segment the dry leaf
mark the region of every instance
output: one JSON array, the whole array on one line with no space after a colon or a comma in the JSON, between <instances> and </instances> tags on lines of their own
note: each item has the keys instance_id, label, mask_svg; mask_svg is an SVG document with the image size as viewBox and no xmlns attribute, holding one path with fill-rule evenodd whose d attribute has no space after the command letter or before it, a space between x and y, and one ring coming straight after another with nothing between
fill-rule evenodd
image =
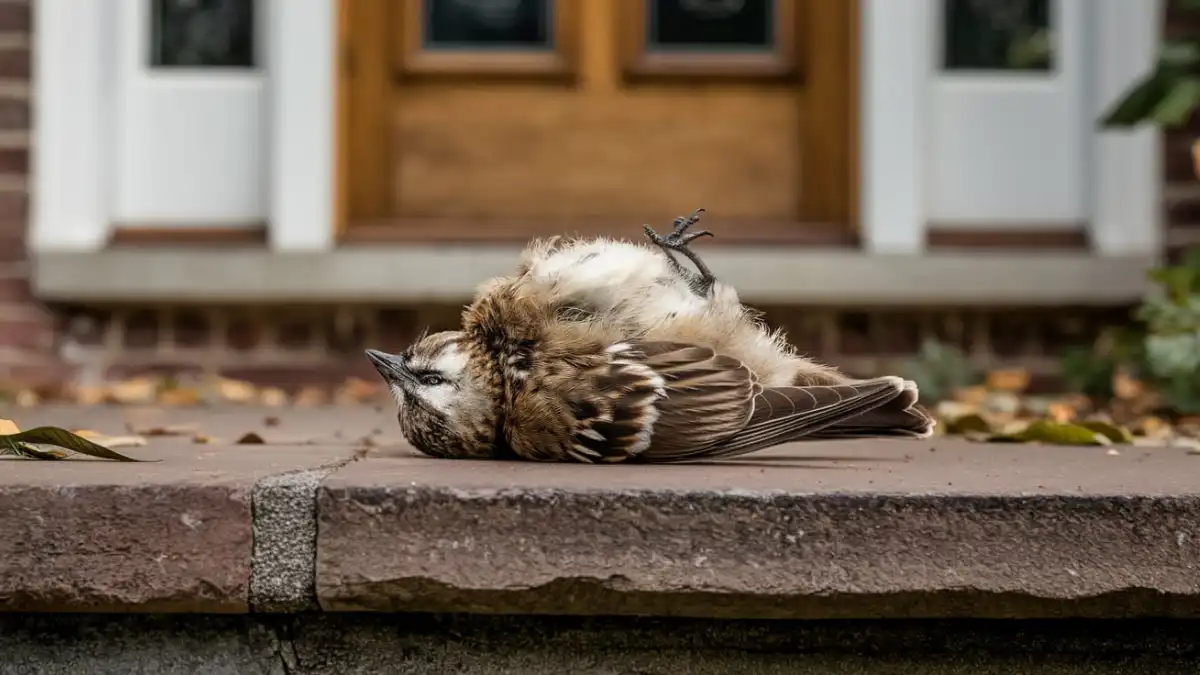
<instances>
[{"instance_id":1,"label":"dry leaf","mask_svg":"<svg viewBox=\"0 0 1200 675\"><path fill-rule=\"evenodd\" d=\"M184 436L196 433L197 428L196 425L173 425L161 427L152 427L145 429L139 429L134 431L139 435L152 437L171 436Z\"/></svg>"},{"instance_id":2,"label":"dry leaf","mask_svg":"<svg viewBox=\"0 0 1200 675\"><path fill-rule=\"evenodd\" d=\"M993 429L992 424L987 421L982 415L976 413L965 415L957 418L945 421L946 434L957 435L966 435L972 433L991 433Z\"/></svg>"},{"instance_id":3,"label":"dry leaf","mask_svg":"<svg viewBox=\"0 0 1200 675\"><path fill-rule=\"evenodd\" d=\"M1152 416L1145 416L1137 420L1134 424L1132 430L1134 434L1147 438L1159 440L1167 438L1172 435L1172 430L1170 424L1160 417Z\"/></svg>"},{"instance_id":4,"label":"dry leaf","mask_svg":"<svg viewBox=\"0 0 1200 675\"><path fill-rule=\"evenodd\" d=\"M217 391L220 397L227 402L238 403L249 403L255 400L258 394L258 389L252 383L244 381L225 378L219 378L217 382Z\"/></svg>"},{"instance_id":5,"label":"dry leaf","mask_svg":"<svg viewBox=\"0 0 1200 675\"><path fill-rule=\"evenodd\" d=\"M169 406L176 406L181 407L198 405L200 401L199 393L194 388L172 388L161 392L159 398L159 403Z\"/></svg>"},{"instance_id":6,"label":"dry leaf","mask_svg":"<svg viewBox=\"0 0 1200 675\"><path fill-rule=\"evenodd\" d=\"M270 407L282 407L287 405L288 401L287 393L283 389L276 387L266 387L260 393L260 400L263 405Z\"/></svg>"},{"instance_id":7,"label":"dry leaf","mask_svg":"<svg viewBox=\"0 0 1200 675\"><path fill-rule=\"evenodd\" d=\"M300 407L313 407L323 405L327 399L326 393L321 388L313 386L309 386L301 389L297 394L293 400L293 404Z\"/></svg>"},{"instance_id":8,"label":"dry leaf","mask_svg":"<svg viewBox=\"0 0 1200 675\"><path fill-rule=\"evenodd\" d=\"M1098 420L1088 420L1086 421L1078 422L1077 425L1098 433L1104 436L1114 443L1128 444L1133 442L1133 436L1131 432L1123 427L1110 423Z\"/></svg>"},{"instance_id":9,"label":"dry leaf","mask_svg":"<svg viewBox=\"0 0 1200 675\"><path fill-rule=\"evenodd\" d=\"M1055 422L1062 423L1066 423L1074 421L1077 415L1076 409L1068 404L1061 402L1057 402L1050 405L1047 411L1048 418Z\"/></svg>"},{"instance_id":10,"label":"dry leaf","mask_svg":"<svg viewBox=\"0 0 1200 675\"><path fill-rule=\"evenodd\" d=\"M254 432L248 432L238 439L234 444L264 444L265 442L261 435Z\"/></svg>"},{"instance_id":11,"label":"dry leaf","mask_svg":"<svg viewBox=\"0 0 1200 675\"><path fill-rule=\"evenodd\" d=\"M984 402L988 395L988 389L983 386L974 386L957 389L953 392L953 399L959 402L979 406Z\"/></svg>"},{"instance_id":12,"label":"dry leaf","mask_svg":"<svg viewBox=\"0 0 1200 675\"><path fill-rule=\"evenodd\" d=\"M142 404L154 402L157 398L160 387L158 380L147 377L139 377L119 382L108 387L107 399L120 404Z\"/></svg>"},{"instance_id":13,"label":"dry leaf","mask_svg":"<svg viewBox=\"0 0 1200 675\"><path fill-rule=\"evenodd\" d=\"M1028 388L1030 381L1030 373L1023 369L1002 369L989 372L986 378L985 387L990 390L1003 392L1018 393Z\"/></svg>"},{"instance_id":14,"label":"dry leaf","mask_svg":"<svg viewBox=\"0 0 1200 675\"><path fill-rule=\"evenodd\" d=\"M73 392L76 403L83 406L93 406L104 402L108 396L102 387L80 386L74 388Z\"/></svg>"},{"instance_id":15,"label":"dry leaf","mask_svg":"<svg viewBox=\"0 0 1200 675\"><path fill-rule=\"evenodd\" d=\"M196 433L192 439L193 443L198 444L211 444L215 443L215 439L209 436L202 434Z\"/></svg>"},{"instance_id":16,"label":"dry leaf","mask_svg":"<svg viewBox=\"0 0 1200 675\"><path fill-rule=\"evenodd\" d=\"M7 435L19 433L20 431L19 427L13 421L5 419L0 419L0 435Z\"/></svg>"},{"instance_id":17,"label":"dry leaf","mask_svg":"<svg viewBox=\"0 0 1200 675\"><path fill-rule=\"evenodd\" d=\"M1146 387L1141 381L1134 378L1125 371L1121 370L1114 374L1112 382L1112 386L1113 392L1116 398L1128 401L1142 397L1146 392Z\"/></svg>"}]
</instances>

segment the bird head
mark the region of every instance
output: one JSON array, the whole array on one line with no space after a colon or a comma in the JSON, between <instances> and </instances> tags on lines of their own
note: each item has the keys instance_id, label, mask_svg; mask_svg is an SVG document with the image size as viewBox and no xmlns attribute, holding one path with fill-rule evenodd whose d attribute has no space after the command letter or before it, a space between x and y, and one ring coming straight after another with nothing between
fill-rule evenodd
<instances>
[{"instance_id":1,"label":"bird head","mask_svg":"<svg viewBox=\"0 0 1200 675\"><path fill-rule=\"evenodd\" d=\"M382 378L397 403L399 424L406 439L422 452L431 456L452 457L489 456L495 438L501 398L490 384L485 361L474 358L464 333L457 331L445 331L421 337L398 355L371 349L366 350L366 355Z\"/></svg>"}]
</instances>

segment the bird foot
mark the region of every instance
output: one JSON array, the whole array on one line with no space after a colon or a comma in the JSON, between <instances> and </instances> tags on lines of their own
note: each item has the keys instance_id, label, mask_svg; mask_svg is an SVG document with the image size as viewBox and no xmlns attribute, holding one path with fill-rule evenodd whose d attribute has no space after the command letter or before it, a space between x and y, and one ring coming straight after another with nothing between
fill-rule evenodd
<instances>
[{"instance_id":1,"label":"bird foot","mask_svg":"<svg viewBox=\"0 0 1200 675\"><path fill-rule=\"evenodd\" d=\"M699 220L699 214L705 211L699 207L689 216L679 216L674 220L672 232L664 237L648 225L643 226L647 238L665 252L676 272L684 276L694 291L699 295L705 295L715 281L715 277L696 253L691 250L689 246L692 241L704 236L714 236L710 231L704 230L689 232L689 228ZM696 267L699 274L694 274L684 269L672 255L677 252L688 258Z\"/></svg>"}]
</instances>

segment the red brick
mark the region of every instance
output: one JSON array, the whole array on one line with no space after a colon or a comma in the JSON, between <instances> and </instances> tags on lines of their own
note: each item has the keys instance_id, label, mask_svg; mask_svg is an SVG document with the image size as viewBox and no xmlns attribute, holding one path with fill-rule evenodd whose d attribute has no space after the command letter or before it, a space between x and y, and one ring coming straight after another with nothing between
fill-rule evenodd
<instances>
[{"instance_id":1,"label":"red brick","mask_svg":"<svg viewBox=\"0 0 1200 675\"><path fill-rule=\"evenodd\" d=\"M31 74L30 51L27 47L11 47L0 49L0 78L11 80L29 80Z\"/></svg>"},{"instance_id":2,"label":"red brick","mask_svg":"<svg viewBox=\"0 0 1200 675\"><path fill-rule=\"evenodd\" d=\"M0 191L0 231L18 231L23 233L26 229L28 210L28 194L23 191Z\"/></svg>"},{"instance_id":3,"label":"red brick","mask_svg":"<svg viewBox=\"0 0 1200 675\"><path fill-rule=\"evenodd\" d=\"M27 276L0 274L0 304L12 303L16 304L33 303L35 300L32 293L31 283Z\"/></svg>"},{"instance_id":4,"label":"red brick","mask_svg":"<svg viewBox=\"0 0 1200 675\"><path fill-rule=\"evenodd\" d=\"M0 96L0 129L9 130L25 130L30 128L31 112L29 102L25 97L9 96Z\"/></svg>"},{"instance_id":5,"label":"red brick","mask_svg":"<svg viewBox=\"0 0 1200 675\"><path fill-rule=\"evenodd\" d=\"M27 173L29 153L27 148L0 148L0 173L18 174L23 175Z\"/></svg>"},{"instance_id":6,"label":"red brick","mask_svg":"<svg viewBox=\"0 0 1200 675\"><path fill-rule=\"evenodd\" d=\"M0 345L11 347L39 354L48 354L52 351L55 336L54 323L45 319L34 318L30 319L18 319L10 320L0 319Z\"/></svg>"},{"instance_id":7,"label":"red brick","mask_svg":"<svg viewBox=\"0 0 1200 675\"><path fill-rule=\"evenodd\" d=\"M13 1L0 2L0 32L8 32L26 34L31 33L32 23L32 11L28 1L11 0Z\"/></svg>"}]
</instances>

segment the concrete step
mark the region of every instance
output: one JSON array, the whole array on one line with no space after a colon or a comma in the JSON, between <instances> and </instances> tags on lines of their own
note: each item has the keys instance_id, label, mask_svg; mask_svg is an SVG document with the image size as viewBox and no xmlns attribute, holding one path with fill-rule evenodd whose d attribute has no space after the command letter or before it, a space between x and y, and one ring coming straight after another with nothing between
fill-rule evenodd
<instances>
[{"instance_id":1,"label":"concrete step","mask_svg":"<svg viewBox=\"0 0 1200 675\"><path fill-rule=\"evenodd\" d=\"M1083 448L972 444L949 440L797 444L734 462L678 466L587 466L445 461L419 457L402 444L390 410L333 407L308 410L145 410L46 408L16 416L23 429L46 423L118 434L124 429L192 422L225 444L195 444L188 438L151 438L148 446L125 451L158 463L2 460L0 491L0 611L225 613L322 611L429 612L571 615L641 615L731 619L1196 617L1200 612L1200 459L1181 448ZM262 446L229 443L248 430L263 434Z\"/></svg>"}]
</instances>

